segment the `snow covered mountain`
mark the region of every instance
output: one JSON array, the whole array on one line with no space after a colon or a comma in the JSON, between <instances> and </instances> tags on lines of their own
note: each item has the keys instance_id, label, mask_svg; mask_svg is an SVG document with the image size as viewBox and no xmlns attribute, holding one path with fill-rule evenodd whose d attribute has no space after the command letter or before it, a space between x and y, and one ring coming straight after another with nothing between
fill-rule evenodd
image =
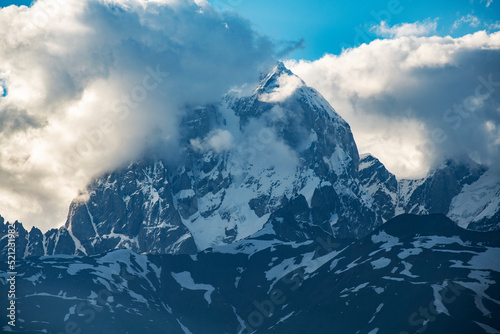
<instances>
[{"instance_id":1,"label":"snow covered mountain","mask_svg":"<svg viewBox=\"0 0 500 334\"><path fill-rule=\"evenodd\" d=\"M359 238L367 234L383 222L375 204L358 180L359 155L349 125L339 116L317 91L308 87L280 63L269 74L265 75L252 93L246 95L236 91L228 93L219 104L186 109L181 128L180 156L175 159L161 158L148 158L98 178L88 186L87 192L71 203L66 226L41 238L35 229L26 248L31 249L34 243L43 244L43 253L27 251L26 255L61 254L61 242L68 243L65 247L69 254L82 255L96 254L119 248L128 248L140 253L194 253L207 248L240 240L262 229L265 224L289 203L299 197L303 200L304 207L303 228L313 230L317 227L335 237ZM50 242L52 234L56 236L55 242Z\"/></svg>"},{"instance_id":2,"label":"snow covered mountain","mask_svg":"<svg viewBox=\"0 0 500 334\"><path fill-rule=\"evenodd\" d=\"M260 231L271 232L279 240L300 242L328 235L337 238L361 238L388 220L402 213L424 214L435 213L446 214L461 226L484 231L500 229L500 172L486 169L470 161L447 161L421 180L397 180L378 159L370 155L359 156L350 128L318 92L307 86L280 63L261 79L260 83L249 93L234 90L225 95L217 105L186 107L180 126L179 152L169 157L163 152L150 152L144 158L95 179L71 204L65 226L43 233L35 228L28 232L19 224L18 249L22 257L59 254L90 255L125 248L141 254L193 254L211 247L234 243ZM8 241L2 237L0 247ZM0 229L7 229L1 220Z\"/></svg>"},{"instance_id":3,"label":"snow covered mountain","mask_svg":"<svg viewBox=\"0 0 500 334\"><path fill-rule=\"evenodd\" d=\"M117 250L97 256L79 257L62 255L25 259L18 264L17 286L21 292L16 303L19 310L16 331L58 333L69 329L73 332L92 333L170 333L174 334L295 333L497 333L500 313L500 268L498 260L500 253L500 231L485 233L464 230L442 215L421 216L403 215L388 222L360 240L318 238L303 242L288 242L276 239L274 233L270 230L227 245L218 246L195 255L140 255L130 250ZM7 286L7 275L1 273L0 285ZM0 306L3 310L7 307L7 298L1 298ZM6 317L2 317L0 325L7 332Z\"/></svg>"},{"instance_id":4,"label":"snow covered mountain","mask_svg":"<svg viewBox=\"0 0 500 334\"><path fill-rule=\"evenodd\" d=\"M386 220L403 213L421 214L440 213L445 214L462 227L482 231L498 230L500 226L500 171L495 167L489 170L469 159L453 160L444 161L440 166L430 172L425 178L413 180L397 180L395 176L388 171L380 161L368 154L361 157L360 164L360 181L373 198L380 209L382 217Z\"/></svg>"},{"instance_id":5,"label":"snow covered mountain","mask_svg":"<svg viewBox=\"0 0 500 334\"><path fill-rule=\"evenodd\" d=\"M453 220L460 226L474 230L483 231L490 231L500 229L500 170L493 168L486 172L475 182L465 186L460 194L453 198L448 215Z\"/></svg>"}]
</instances>

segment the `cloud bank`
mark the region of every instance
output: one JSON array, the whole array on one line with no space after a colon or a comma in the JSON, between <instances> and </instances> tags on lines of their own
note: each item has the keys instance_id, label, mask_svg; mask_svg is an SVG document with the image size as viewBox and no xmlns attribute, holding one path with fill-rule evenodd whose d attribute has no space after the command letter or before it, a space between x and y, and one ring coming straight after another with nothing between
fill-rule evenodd
<instances>
[{"instance_id":1,"label":"cloud bank","mask_svg":"<svg viewBox=\"0 0 500 334\"><path fill-rule=\"evenodd\" d=\"M230 12L218 13L204 0L39 0L30 7L9 6L0 10L0 186L0 213L9 220L20 219L28 227L35 225L43 229L64 224L69 203L92 177L136 158L149 148L160 145L166 149L176 146L179 119L185 106L209 103L217 100L232 87L257 80L261 66L272 60L274 47L267 39L255 33L248 22ZM213 138L213 145L223 149L227 138L221 133Z\"/></svg>"},{"instance_id":2,"label":"cloud bank","mask_svg":"<svg viewBox=\"0 0 500 334\"><path fill-rule=\"evenodd\" d=\"M378 40L345 51L340 55L327 55L316 61L290 61L285 64L309 85L319 90L338 112L351 125L360 153L373 153L393 172L400 177L422 177L428 169L445 158L467 155L481 163L492 164L499 160L500 128L500 32L488 34L482 31L459 38L433 36L429 37L408 36L407 32L413 30L418 35L433 28L431 24L425 29L409 25L390 27L383 25L381 29L394 38Z\"/></svg>"}]
</instances>

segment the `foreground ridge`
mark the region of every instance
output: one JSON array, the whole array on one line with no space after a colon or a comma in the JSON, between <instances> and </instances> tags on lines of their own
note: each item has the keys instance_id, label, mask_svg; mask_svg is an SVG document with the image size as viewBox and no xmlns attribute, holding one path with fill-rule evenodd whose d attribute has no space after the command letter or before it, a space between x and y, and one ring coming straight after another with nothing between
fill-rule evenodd
<instances>
[{"instance_id":1,"label":"foreground ridge","mask_svg":"<svg viewBox=\"0 0 500 334\"><path fill-rule=\"evenodd\" d=\"M92 257L54 256L22 260L18 266L18 285L25 288L17 303L23 311L19 316L19 330L59 332L68 324L85 332L104 333L115 332L126 333L143 332L194 333L331 333L333 329L340 333L413 333L417 332L438 333L451 330L460 333L490 333L498 328L496 320L500 314L500 268L497 261L500 254L500 232L481 233L462 229L443 215L418 216L402 215L388 222L360 240L321 238L304 242L285 242L262 235L245 239L231 245L220 246L194 255L141 255L129 250L118 250ZM7 285L6 274L1 274L0 282Z\"/></svg>"}]
</instances>

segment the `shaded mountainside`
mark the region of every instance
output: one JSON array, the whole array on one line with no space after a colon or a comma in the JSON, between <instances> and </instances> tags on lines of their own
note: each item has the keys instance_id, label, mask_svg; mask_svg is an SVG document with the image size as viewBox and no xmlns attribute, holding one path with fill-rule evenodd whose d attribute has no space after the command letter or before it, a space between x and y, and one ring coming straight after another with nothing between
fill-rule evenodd
<instances>
[{"instance_id":1,"label":"shaded mountainside","mask_svg":"<svg viewBox=\"0 0 500 334\"><path fill-rule=\"evenodd\" d=\"M140 255L130 250L119 250L91 257L55 256L26 259L18 263L17 285L19 290L17 330L28 332L58 333L69 327L91 333L153 333L157 332L205 334L216 333L417 333L492 333L499 330L500 296L499 279L500 233L494 232L484 233L464 230L442 215L419 216L403 215L388 222L360 240L332 239L325 235L306 242L288 242L276 239L274 232L266 226L262 232L228 245L218 246L195 255ZM6 285L6 274L1 274L0 283ZM6 299L1 299L0 307L6 308ZM2 327L5 331L6 320L2 318Z\"/></svg>"},{"instance_id":2,"label":"shaded mountainside","mask_svg":"<svg viewBox=\"0 0 500 334\"><path fill-rule=\"evenodd\" d=\"M500 173L495 166L490 170L470 160L448 160L432 171L425 178L413 180L397 180L395 176L387 170L381 162L370 154L362 156L360 163L360 181L376 202L382 216L386 220L403 213L422 214L441 213L446 215L462 227L480 231L490 231L500 229Z\"/></svg>"}]
</instances>

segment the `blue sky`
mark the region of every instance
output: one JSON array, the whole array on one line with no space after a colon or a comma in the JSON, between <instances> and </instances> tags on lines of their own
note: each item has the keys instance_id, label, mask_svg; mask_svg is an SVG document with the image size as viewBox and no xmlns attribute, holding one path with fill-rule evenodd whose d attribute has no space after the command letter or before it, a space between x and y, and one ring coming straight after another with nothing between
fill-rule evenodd
<instances>
[{"instance_id":1,"label":"blue sky","mask_svg":"<svg viewBox=\"0 0 500 334\"><path fill-rule=\"evenodd\" d=\"M289 54L288 58L313 60L318 59L326 53L339 54L343 48L355 46L378 38L369 28L385 20L391 26L399 24L437 20L436 35L457 37L480 30L493 31L500 29L500 0L448 0L444 1L426 0L368 0L346 1L266 0L209 0L216 8L235 11L251 21L256 30L270 37L284 48L297 44L302 41L301 48ZM2 6L15 5L30 5L30 0L2 1ZM463 18L462 23L454 28L454 23L459 21Z\"/></svg>"},{"instance_id":2,"label":"blue sky","mask_svg":"<svg viewBox=\"0 0 500 334\"><path fill-rule=\"evenodd\" d=\"M487 2L464 0L445 1L423 0L418 1L406 0L397 1L387 0L328 1L280 0L210 0L216 7L234 10L250 20L258 31L263 32L277 41L296 41L304 40L304 49L295 52L291 57L298 59L318 59L325 53L339 54L343 46L352 46L359 30L363 31L371 39L376 39L375 35L369 32L371 26L380 23L381 19L386 19L389 25L420 21L437 19L437 34L442 36L449 35L456 37L482 29L487 29L486 25L500 23L500 1ZM469 14L477 18L481 22L475 27L465 22L457 29L452 29L454 22ZM364 41L367 37L361 37L357 41Z\"/></svg>"}]
</instances>

